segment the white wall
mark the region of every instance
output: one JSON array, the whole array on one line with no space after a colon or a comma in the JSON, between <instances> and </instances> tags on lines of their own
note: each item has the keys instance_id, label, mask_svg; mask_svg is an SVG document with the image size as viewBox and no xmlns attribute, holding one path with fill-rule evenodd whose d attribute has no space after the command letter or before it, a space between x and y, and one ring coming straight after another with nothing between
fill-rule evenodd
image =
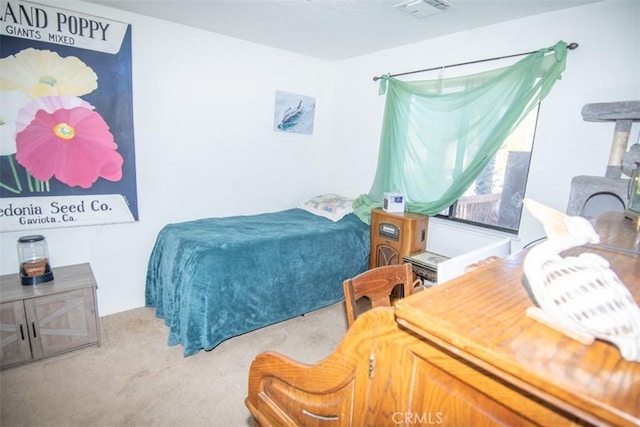
<instances>
[{"instance_id":1,"label":"white wall","mask_svg":"<svg viewBox=\"0 0 640 427\"><path fill-rule=\"evenodd\" d=\"M334 64L191 28L81 2L50 2L56 6L132 24L134 122L139 211L140 222L136 223L33 231L47 237L53 267L90 261L99 285L98 298L100 316L144 305L144 290L147 262L158 231L167 223L209 216L221 216L287 209L327 189L327 151L332 130L333 78ZM274 102L276 89L316 97L315 126L313 136L273 132ZM17 273L16 239L25 232L1 234L1 274Z\"/></svg>"},{"instance_id":2,"label":"white wall","mask_svg":"<svg viewBox=\"0 0 640 427\"><path fill-rule=\"evenodd\" d=\"M640 99L640 3L619 1L605 2L488 27L336 63L309 58L178 25L81 2L54 2L50 4L132 24L134 114L138 193L140 219L139 223L46 230L41 232L47 237L53 266L90 261L99 284L98 299L101 316L143 305L147 261L158 232L164 224L202 217L273 211L291 207L312 195L331 190L351 197L368 192L375 170L384 97L377 96L377 86L370 78L380 73L406 71L531 50L554 44L559 39L581 43L579 49L569 54L565 75L544 102L541 110L527 195L564 211L567 205L570 177L582 174L603 175L614 125L583 122L579 111L585 103ZM274 95L276 89L314 96L318 103L313 137L272 132ZM0 274L14 273L17 269L15 242L21 233L1 233ZM526 216L521 235L525 243L541 235L543 231ZM434 218L430 227L449 227Z\"/></svg>"},{"instance_id":3,"label":"white wall","mask_svg":"<svg viewBox=\"0 0 640 427\"><path fill-rule=\"evenodd\" d=\"M332 176L331 186L340 183L345 192L368 192L375 173L385 96L377 96L378 84L371 79L374 75L424 69L535 50L555 44L559 40L579 43L579 48L568 53L566 72L541 105L526 195L562 211L567 208L571 177L578 175L604 176L615 124L582 121L581 110L586 103L640 100L640 1L605 1L460 33L343 61L338 66L336 86L335 127L332 156L340 173ZM527 214L523 214L519 241L514 242L514 250L543 235L542 228ZM448 222L432 218L429 232L441 234L456 232L460 226L450 226ZM403 77L412 80L439 77L437 72ZM640 123L634 125L630 142L636 142ZM461 69L445 70L445 76L459 73ZM489 62L477 67L494 68L496 64ZM487 242L495 240L487 236ZM457 244L465 245L464 239Z\"/></svg>"}]
</instances>

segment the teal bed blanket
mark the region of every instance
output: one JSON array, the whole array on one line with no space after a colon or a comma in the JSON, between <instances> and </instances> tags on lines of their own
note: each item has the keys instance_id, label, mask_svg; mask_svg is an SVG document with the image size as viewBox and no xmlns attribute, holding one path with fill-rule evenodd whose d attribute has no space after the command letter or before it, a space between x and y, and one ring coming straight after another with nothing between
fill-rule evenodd
<instances>
[{"instance_id":1,"label":"teal bed blanket","mask_svg":"<svg viewBox=\"0 0 640 427\"><path fill-rule=\"evenodd\" d=\"M169 345L182 345L184 356L192 355L203 349L210 350L226 339L330 305L343 299L342 281L367 269L370 243L368 226L353 214L349 214L336 223L296 208L279 212L254 215L204 219L167 225L160 231L149 259L145 292L146 306L155 308L156 315L164 320L169 329Z\"/></svg>"}]
</instances>

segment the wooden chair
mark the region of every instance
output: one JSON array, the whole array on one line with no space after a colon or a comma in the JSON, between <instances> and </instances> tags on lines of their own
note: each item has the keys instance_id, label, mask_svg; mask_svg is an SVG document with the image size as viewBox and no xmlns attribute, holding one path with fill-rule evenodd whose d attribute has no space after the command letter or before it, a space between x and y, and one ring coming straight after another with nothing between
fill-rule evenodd
<instances>
[{"instance_id":1,"label":"wooden chair","mask_svg":"<svg viewBox=\"0 0 640 427\"><path fill-rule=\"evenodd\" d=\"M402 285L403 292L401 296L408 296L412 294L414 284L412 267L410 263L396 265L390 265L373 268L343 282L343 286L348 324L349 327L353 324L357 316L362 310L358 306L357 302L360 298L365 297L371 302L371 308L383 306L392 306L391 295L397 285Z\"/></svg>"}]
</instances>

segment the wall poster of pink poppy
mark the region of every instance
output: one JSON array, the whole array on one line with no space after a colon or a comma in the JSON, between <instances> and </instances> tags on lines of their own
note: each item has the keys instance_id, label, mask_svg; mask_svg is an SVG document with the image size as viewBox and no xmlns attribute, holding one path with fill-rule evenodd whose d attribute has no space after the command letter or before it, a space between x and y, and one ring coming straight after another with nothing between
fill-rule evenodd
<instances>
[{"instance_id":1,"label":"wall poster of pink poppy","mask_svg":"<svg viewBox=\"0 0 640 427\"><path fill-rule=\"evenodd\" d=\"M131 222L138 221L138 212L134 141L131 58L131 25L125 23L25 1L2 1L0 5L0 232L8 231Z\"/></svg>"}]
</instances>

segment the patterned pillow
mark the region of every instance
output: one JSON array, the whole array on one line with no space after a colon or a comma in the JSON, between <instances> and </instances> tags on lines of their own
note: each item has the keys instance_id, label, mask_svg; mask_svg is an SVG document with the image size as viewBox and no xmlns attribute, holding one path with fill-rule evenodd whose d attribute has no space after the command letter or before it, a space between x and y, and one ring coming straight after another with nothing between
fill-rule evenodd
<instances>
[{"instance_id":1,"label":"patterned pillow","mask_svg":"<svg viewBox=\"0 0 640 427\"><path fill-rule=\"evenodd\" d=\"M330 193L317 196L298 206L298 208L302 209L315 215L324 217L336 222L343 218L346 215L353 212L352 203L353 205L353 199L344 197Z\"/></svg>"}]
</instances>

